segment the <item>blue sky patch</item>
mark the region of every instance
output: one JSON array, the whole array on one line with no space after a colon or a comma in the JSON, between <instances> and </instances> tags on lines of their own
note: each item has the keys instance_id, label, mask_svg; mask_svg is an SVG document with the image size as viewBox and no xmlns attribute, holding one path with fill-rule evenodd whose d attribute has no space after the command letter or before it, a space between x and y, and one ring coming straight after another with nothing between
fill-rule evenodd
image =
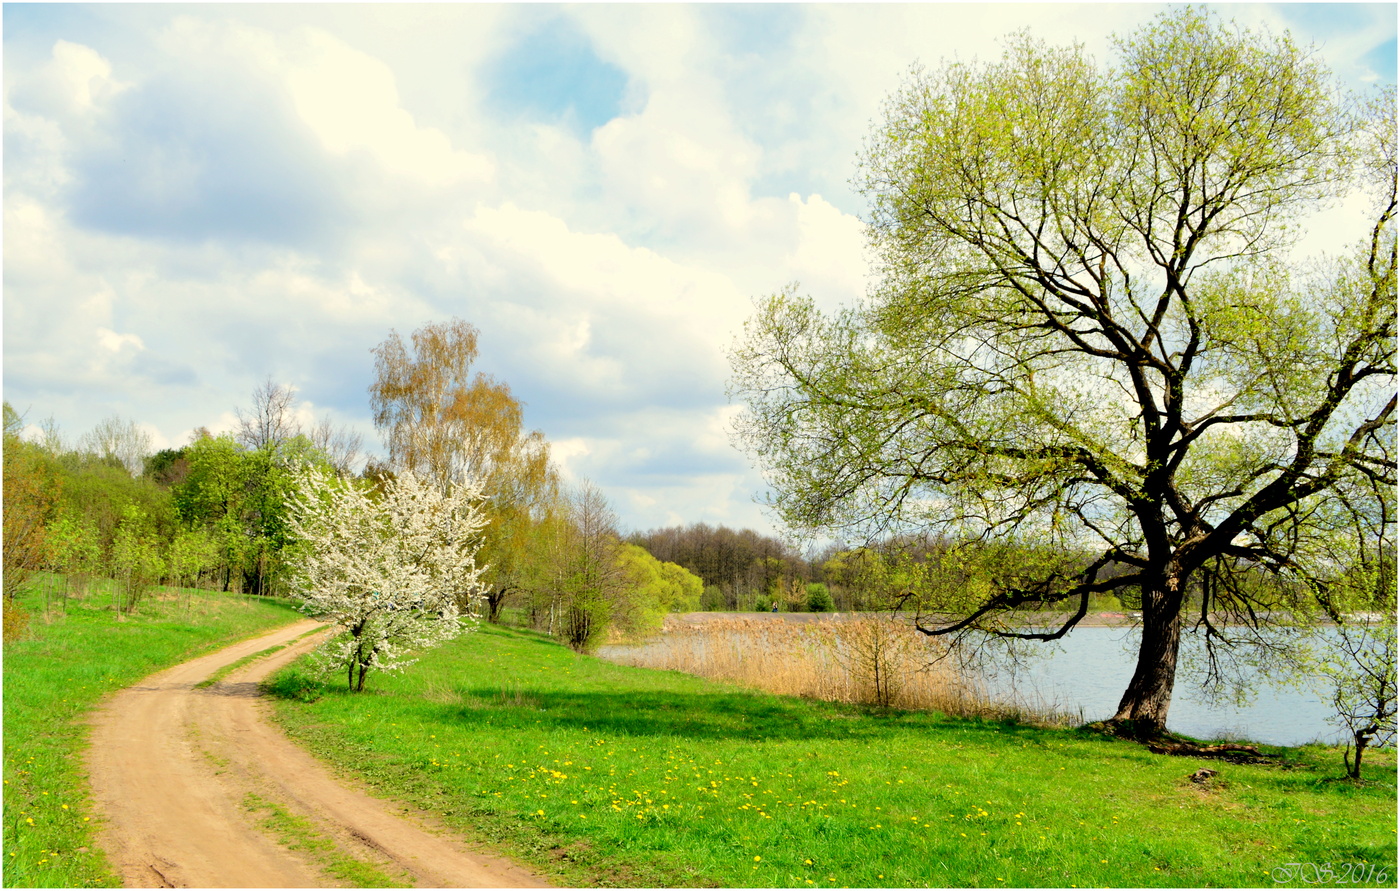
<instances>
[{"instance_id":1,"label":"blue sky patch","mask_svg":"<svg viewBox=\"0 0 1400 891\"><path fill-rule=\"evenodd\" d=\"M480 75L485 83L489 104L507 116L523 116L570 123L585 135L621 113L628 78L623 70L600 59L595 53L587 36L565 18L552 17L491 62Z\"/></svg>"},{"instance_id":2,"label":"blue sky patch","mask_svg":"<svg viewBox=\"0 0 1400 891\"><path fill-rule=\"evenodd\" d=\"M1380 77L1381 83L1393 85L1397 82L1397 40L1393 38L1377 47L1363 58L1363 62Z\"/></svg>"},{"instance_id":3,"label":"blue sky patch","mask_svg":"<svg viewBox=\"0 0 1400 891\"><path fill-rule=\"evenodd\" d=\"M779 3L758 3L754 4L717 4L700 6L701 14L728 53L735 56L752 55L766 57L785 50L800 27L804 12L802 7Z\"/></svg>"}]
</instances>

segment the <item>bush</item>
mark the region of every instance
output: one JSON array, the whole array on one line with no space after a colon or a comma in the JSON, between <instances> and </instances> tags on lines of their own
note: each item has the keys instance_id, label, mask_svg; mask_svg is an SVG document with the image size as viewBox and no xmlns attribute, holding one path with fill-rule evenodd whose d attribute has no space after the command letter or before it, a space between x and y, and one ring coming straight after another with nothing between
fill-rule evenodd
<instances>
[{"instance_id":1,"label":"bush","mask_svg":"<svg viewBox=\"0 0 1400 891\"><path fill-rule=\"evenodd\" d=\"M830 612L834 610L834 602L829 590L825 584L813 582L807 586L807 598L806 605L807 611L815 613Z\"/></svg>"},{"instance_id":2,"label":"bush","mask_svg":"<svg viewBox=\"0 0 1400 891\"><path fill-rule=\"evenodd\" d=\"M28 628L29 614L13 599L9 597L3 597L3 641L8 642L20 639Z\"/></svg>"},{"instance_id":3,"label":"bush","mask_svg":"<svg viewBox=\"0 0 1400 891\"><path fill-rule=\"evenodd\" d=\"M699 608L704 611L721 611L725 609L726 605L726 599L723 590L715 585L710 585L705 587L701 597Z\"/></svg>"},{"instance_id":4,"label":"bush","mask_svg":"<svg viewBox=\"0 0 1400 891\"><path fill-rule=\"evenodd\" d=\"M759 612L768 612L772 610L772 601L767 597L761 596L755 601L754 611Z\"/></svg>"},{"instance_id":5,"label":"bush","mask_svg":"<svg viewBox=\"0 0 1400 891\"><path fill-rule=\"evenodd\" d=\"M324 691L324 683L318 678L305 672L294 666L279 672L262 684L264 692L275 697L309 703L317 701Z\"/></svg>"},{"instance_id":6,"label":"bush","mask_svg":"<svg viewBox=\"0 0 1400 891\"><path fill-rule=\"evenodd\" d=\"M1103 611L1120 612L1124 610L1124 605L1118 598L1112 594L1096 594L1091 595L1089 609L1093 611Z\"/></svg>"}]
</instances>

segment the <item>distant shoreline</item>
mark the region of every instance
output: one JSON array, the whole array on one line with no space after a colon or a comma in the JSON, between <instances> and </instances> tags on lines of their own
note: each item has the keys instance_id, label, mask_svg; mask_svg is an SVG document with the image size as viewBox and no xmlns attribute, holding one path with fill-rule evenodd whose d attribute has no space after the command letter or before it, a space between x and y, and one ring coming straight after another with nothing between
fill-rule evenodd
<instances>
[{"instance_id":1,"label":"distant shoreline","mask_svg":"<svg viewBox=\"0 0 1400 891\"><path fill-rule=\"evenodd\" d=\"M833 611L826 613L788 612L748 612L727 611L723 612L695 612L671 614L666 617L666 623L682 623L693 626L715 621L741 619L761 621L812 622L827 620L842 620L857 616L875 615L875 613ZM1141 613L1137 611L1090 611L1075 627L1135 627L1141 623ZM1022 617L1024 623L1028 625L1033 621L1039 627L1057 628L1070 618L1071 613L1025 613ZM940 617L925 616L925 621L938 621ZM955 617L941 617L943 622L951 622ZM1322 619L1320 624L1331 625L1330 620ZM1267 615L1260 615L1261 620L1267 622Z\"/></svg>"},{"instance_id":2,"label":"distant shoreline","mask_svg":"<svg viewBox=\"0 0 1400 891\"><path fill-rule=\"evenodd\" d=\"M811 622L826 620L844 620L852 617L875 615L877 613L836 611L820 613L800 612L777 612L706 611L672 614L666 617L666 623L675 622L696 625L728 619L742 619L762 621ZM1140 623L1140 614L1134 611L1104 612L1090 611L1077 625L1087 627L1130 627ZM1060 625L1072 614L1058 613L1027 614L1028 619L1033 616L1047 624ZM944 617L943 621L949 621L952 617Z\"/></svg>"}]
</instances>

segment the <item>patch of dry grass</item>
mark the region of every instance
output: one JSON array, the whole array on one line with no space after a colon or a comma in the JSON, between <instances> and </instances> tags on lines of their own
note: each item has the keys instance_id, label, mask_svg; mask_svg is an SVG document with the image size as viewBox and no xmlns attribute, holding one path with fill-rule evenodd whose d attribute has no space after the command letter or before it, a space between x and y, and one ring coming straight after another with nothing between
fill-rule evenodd
<instances>
[{"instance_id":1,"label":"patch of dry grass","mask_svg":"<svg viewBox=\"0 0 1400 891\"><path fill-rule=\"evenodd\" d=\"M776 694L905 710L933 710L955 716L1018 720L1040 724L1062 724L1074 721L1046 703L1027 704L993 700L977 677L959 670L942 642L923 635L905 622L886 615L854 615L795 622L744 616L708 617L699 623L672 616L667 619L664 636L644 646L614 650L606 656L612 661L639 667L678 671L706 678L728 681Z\"/></svg>"}]
</instances>

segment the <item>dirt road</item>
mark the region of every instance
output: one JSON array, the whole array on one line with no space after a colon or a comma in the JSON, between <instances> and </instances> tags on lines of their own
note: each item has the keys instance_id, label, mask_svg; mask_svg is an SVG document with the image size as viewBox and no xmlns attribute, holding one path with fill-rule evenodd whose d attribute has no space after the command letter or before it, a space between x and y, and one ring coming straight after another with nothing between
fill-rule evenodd
<instances>
[{"instance_id":1,"label":"dirt road","mask_svg":"<svg viewBox=\"0 0 1400 891\"><path fill-rule=\"evenodd\" d=\"M257 683L316 644L315 638L302 638L318 624L304 621L161 672L111 698L95 716L88 766L97 809L107 820L98 838L127 887L333 887L348 884L326 873L326 865L349 858L374 867L395 881L430 887L544 887L543 880L500 858L473 852L422 815L369 796L331 773L269 723ZM334 844L334 853L293 851L276 840L280 833L259 826L275 811L298 818ZM212 686L196 687L223 666L280 644L288 647L237 669Z\"/></svg>"}]
</instances>

